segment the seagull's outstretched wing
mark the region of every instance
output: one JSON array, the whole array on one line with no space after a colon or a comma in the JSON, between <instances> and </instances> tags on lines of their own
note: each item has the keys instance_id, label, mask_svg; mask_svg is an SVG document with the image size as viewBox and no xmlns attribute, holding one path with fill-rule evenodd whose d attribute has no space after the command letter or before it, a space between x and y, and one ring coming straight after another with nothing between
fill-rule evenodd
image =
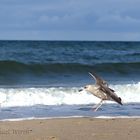
<instances>
[{"instance_id":1,"label":"seagull's outstretched wing","mask_svg":"<svg viewBox=\"0 0 140 140\"><path fill-rule=\"evenodd\" d=\"M94 72L90 73L89 71L89 73L92 77L93 78L95 79L97 85L103 85L108 86L108 83L100 77Z\"/></svg>"},{"instance_id":2,"label":"seagull's outstretched wing","mask_svg":"<svg viewBox=\"0 0 140 140\"><path fill-rule=\"evenodd\" d=\"M115 101L120 104L123 105L120 97L119 97L113 92L115 91L103 85L101 85L101 90L102 90L110 97Z\"/></svg>"}]
</instances>

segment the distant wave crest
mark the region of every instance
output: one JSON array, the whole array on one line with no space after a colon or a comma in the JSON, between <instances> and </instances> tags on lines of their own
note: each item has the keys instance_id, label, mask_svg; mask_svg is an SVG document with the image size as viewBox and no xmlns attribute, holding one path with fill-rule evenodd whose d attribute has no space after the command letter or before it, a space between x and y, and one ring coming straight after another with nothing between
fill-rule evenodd
<instances>
[{"instance_id":1,"label":"distant wave crest","mask_svg":"<svg viewBox=\"0 0 140 140\"><path fill-rule=\"evenodd\" d=\"M134 70L134 72L139 71L140 71L140 62L123 63L102 63L90 65L83 64L77 63L51 63L47 64L35 63L26 64L21 62L13 61L0 61L0 74L12 74L35 73L33 74L38 73L66 73L64 72L76 73L92 71L93 70L101 72L113 72L124 73L128 73Z\"/></svg>"}]
</instances>

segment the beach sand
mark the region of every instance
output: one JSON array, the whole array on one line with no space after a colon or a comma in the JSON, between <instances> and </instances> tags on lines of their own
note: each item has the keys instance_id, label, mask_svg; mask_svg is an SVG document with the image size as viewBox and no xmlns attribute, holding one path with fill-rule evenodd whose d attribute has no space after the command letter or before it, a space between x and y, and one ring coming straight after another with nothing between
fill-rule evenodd
<instances>
[{"instance_id":1,"label":"beach sand","mask_svg":"<svg viewBox=\"0 0 140 140\"><path fill-rule=\"evenodd\" d=\"M140 119L136 118L112 118L108 119L92 118L59 118L55 119L41 119L35 120L15 121L1 121L0 124L0 140L139 140L140 138Z\"/></svg>"}]
</instances>

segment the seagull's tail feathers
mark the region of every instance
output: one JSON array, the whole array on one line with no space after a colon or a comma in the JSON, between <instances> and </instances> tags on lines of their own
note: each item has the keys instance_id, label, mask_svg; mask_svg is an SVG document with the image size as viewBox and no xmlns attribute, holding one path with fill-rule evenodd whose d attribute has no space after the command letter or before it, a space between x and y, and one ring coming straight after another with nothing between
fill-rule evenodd
<instances>
[{"instance_id":1,"label":"seagull's tail feathers","mask_svg":"<svg viewBox=\"0 0 140 140\"><path fill-rule=\"evenodd\" d=\"M119 101L120 99L119 103L120 105L124 105L122 104L122 100L119 96Z\"/></svg>"}]
</instances>

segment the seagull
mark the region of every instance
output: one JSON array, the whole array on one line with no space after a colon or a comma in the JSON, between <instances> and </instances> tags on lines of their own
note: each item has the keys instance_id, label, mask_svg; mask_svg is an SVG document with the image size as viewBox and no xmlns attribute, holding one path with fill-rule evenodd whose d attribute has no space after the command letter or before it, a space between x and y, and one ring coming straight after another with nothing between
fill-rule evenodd
<instances>
[{"instance_id":1,"label":"seagull","mask_svg":"<svg viewBox=\"0 0 140 140\"><path fill-rule=\"evenodd\" d=\"M101 100L98 104L94 106L94 111L97 111L101 106L103 103L103 101L108 100L117 102L118 104L123 105L122 102L121 98L117 96L117 95L113 89L109 88L108 83L97 75L95 72L91 72L93 73L89 73L92 78L94 78L95 82L95 85L86 85L84 88L85 91L89 92L95 96L101 99ZM83 90L78 90L81 91Z\"/></svg>"}]
</instances>

